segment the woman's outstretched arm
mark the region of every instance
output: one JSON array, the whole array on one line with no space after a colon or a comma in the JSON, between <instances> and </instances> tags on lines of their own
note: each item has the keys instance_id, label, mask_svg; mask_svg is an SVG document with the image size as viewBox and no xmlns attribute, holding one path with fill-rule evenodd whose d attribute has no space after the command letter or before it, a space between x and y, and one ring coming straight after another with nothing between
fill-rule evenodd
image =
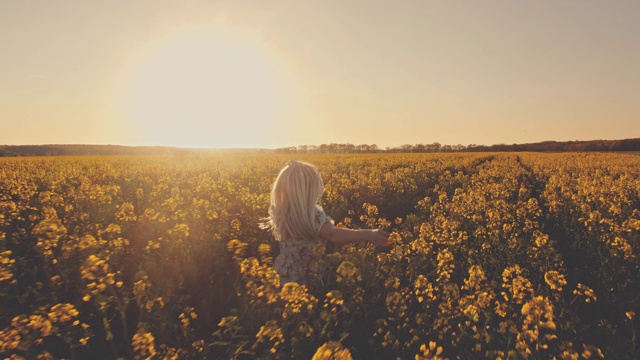
<instances>
[{"instance_id":1,"label":"woman's outstretched arm","mask_svg":"<svg viewBox=\"0 0 640 360\"><path fill-rule=\"evenodd\" d=\"M354 229L338 228L330 222L326 222L320 229L320 237L325 240L340 245L344 245L358 243L365 241L369 241L376 246L383 247L388 247L390 244L388 240L390 234L386 231L379 229Z\"/></svg>"}]
</instances>

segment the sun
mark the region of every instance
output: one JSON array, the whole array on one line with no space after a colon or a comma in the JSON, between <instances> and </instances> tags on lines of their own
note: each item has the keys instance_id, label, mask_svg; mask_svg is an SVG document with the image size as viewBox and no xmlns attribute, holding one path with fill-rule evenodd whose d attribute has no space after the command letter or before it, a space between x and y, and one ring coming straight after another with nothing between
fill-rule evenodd
<instances>
[{"instance_id":1,"label":"sun","mask_svg":"<svg viewBox=\"0 0 640 360\"><path fill-rule=\"evenodd\" d=\"M263 44L228 26L217 25L186 30L155 43L140 54L134 65L129 67L121 99L123 116L131 122L127 125L138 143L190 147L256 147L277 117L281 105L284 85L281 72L276 61Z\"/></svg>"}]
</instances>

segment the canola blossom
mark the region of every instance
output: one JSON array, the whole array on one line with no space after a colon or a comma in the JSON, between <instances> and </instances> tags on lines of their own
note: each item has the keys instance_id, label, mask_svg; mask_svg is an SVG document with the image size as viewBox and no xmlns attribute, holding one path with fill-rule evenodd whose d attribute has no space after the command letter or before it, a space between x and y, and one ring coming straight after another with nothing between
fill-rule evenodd
<instances>
[{"instance_id":1,"label":"canola blossom","mask_svg":"<svg viewBox=\"0 0 640 360\"><path fill-rule=\"evenodd\" d=\"M244 358L384 359L393 358L437 359L470 358L511 359L545 358L566 359L633 358L640 352L638 341L640 304L640 157L633 154L444 153L440 154L387 154L297 155L318 167L325 183L322 206L341 228L382 228L391 232L391 248L379 249L370 244L343 246L317 245L304 283L283 283L272 265L280 246L259 224L268 213L270 187L282 165L293 158L289 155L116 156L0 158L0 357L13 359L50 358L90 358L100 353L104 358L161 359Z\"/></svg>"}]
</instances>

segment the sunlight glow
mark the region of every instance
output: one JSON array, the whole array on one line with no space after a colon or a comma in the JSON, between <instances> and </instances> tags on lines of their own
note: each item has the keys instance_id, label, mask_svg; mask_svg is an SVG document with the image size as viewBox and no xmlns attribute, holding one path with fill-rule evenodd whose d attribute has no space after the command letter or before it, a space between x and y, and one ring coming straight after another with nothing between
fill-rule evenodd
<instances>
[{"instance_id":1,"label":"sunlight glow","mask_svg":"<svg viewBox=\"0 0 640 360\"><path fill-rule=\"evenodd\" d=\"M264 47L230 27L222 25L192 29L152 46L141 59L135 70L130 72L129 85L126 91L124 115L131 120L141 141L147 144L167 145L191 147L250 147L253 142L261 137L278 115L283 86L281 76L273 59Z\"/></svg>"}]
</instances>

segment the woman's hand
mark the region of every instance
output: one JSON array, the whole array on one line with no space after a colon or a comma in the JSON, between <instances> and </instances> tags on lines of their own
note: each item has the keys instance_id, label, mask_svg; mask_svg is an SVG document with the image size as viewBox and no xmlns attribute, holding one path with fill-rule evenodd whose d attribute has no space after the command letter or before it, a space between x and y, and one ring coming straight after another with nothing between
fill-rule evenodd
<instances>
[{"instance_id":1,"label":"woman's hand","mask_svg":"<svg viewBox=\"0 0 640 360\"><path fill-rule=\"evenodd\" d=\"M368 241L379 247L388 247L392 244L389 241L390 232L379 229L358 229L336 228L335 225L328 221L321 227L319 235L321 239L328 241L340 246L345 245L359 243L364 241Z\"/></svg>"},{"instance_id":2,"label":"woman's hand","mask_svg":"<svg viewBox=\"0 0 640 360\"><path fill-rule=\"evenodd\" d=\"M368 231L370 231L370 235L368 241L372 243L374 245L378 247L388 247L392 244L389 241L389 239L390 233L384 230L380 229L372 229Z\"/></svg>"}]
</instances>

